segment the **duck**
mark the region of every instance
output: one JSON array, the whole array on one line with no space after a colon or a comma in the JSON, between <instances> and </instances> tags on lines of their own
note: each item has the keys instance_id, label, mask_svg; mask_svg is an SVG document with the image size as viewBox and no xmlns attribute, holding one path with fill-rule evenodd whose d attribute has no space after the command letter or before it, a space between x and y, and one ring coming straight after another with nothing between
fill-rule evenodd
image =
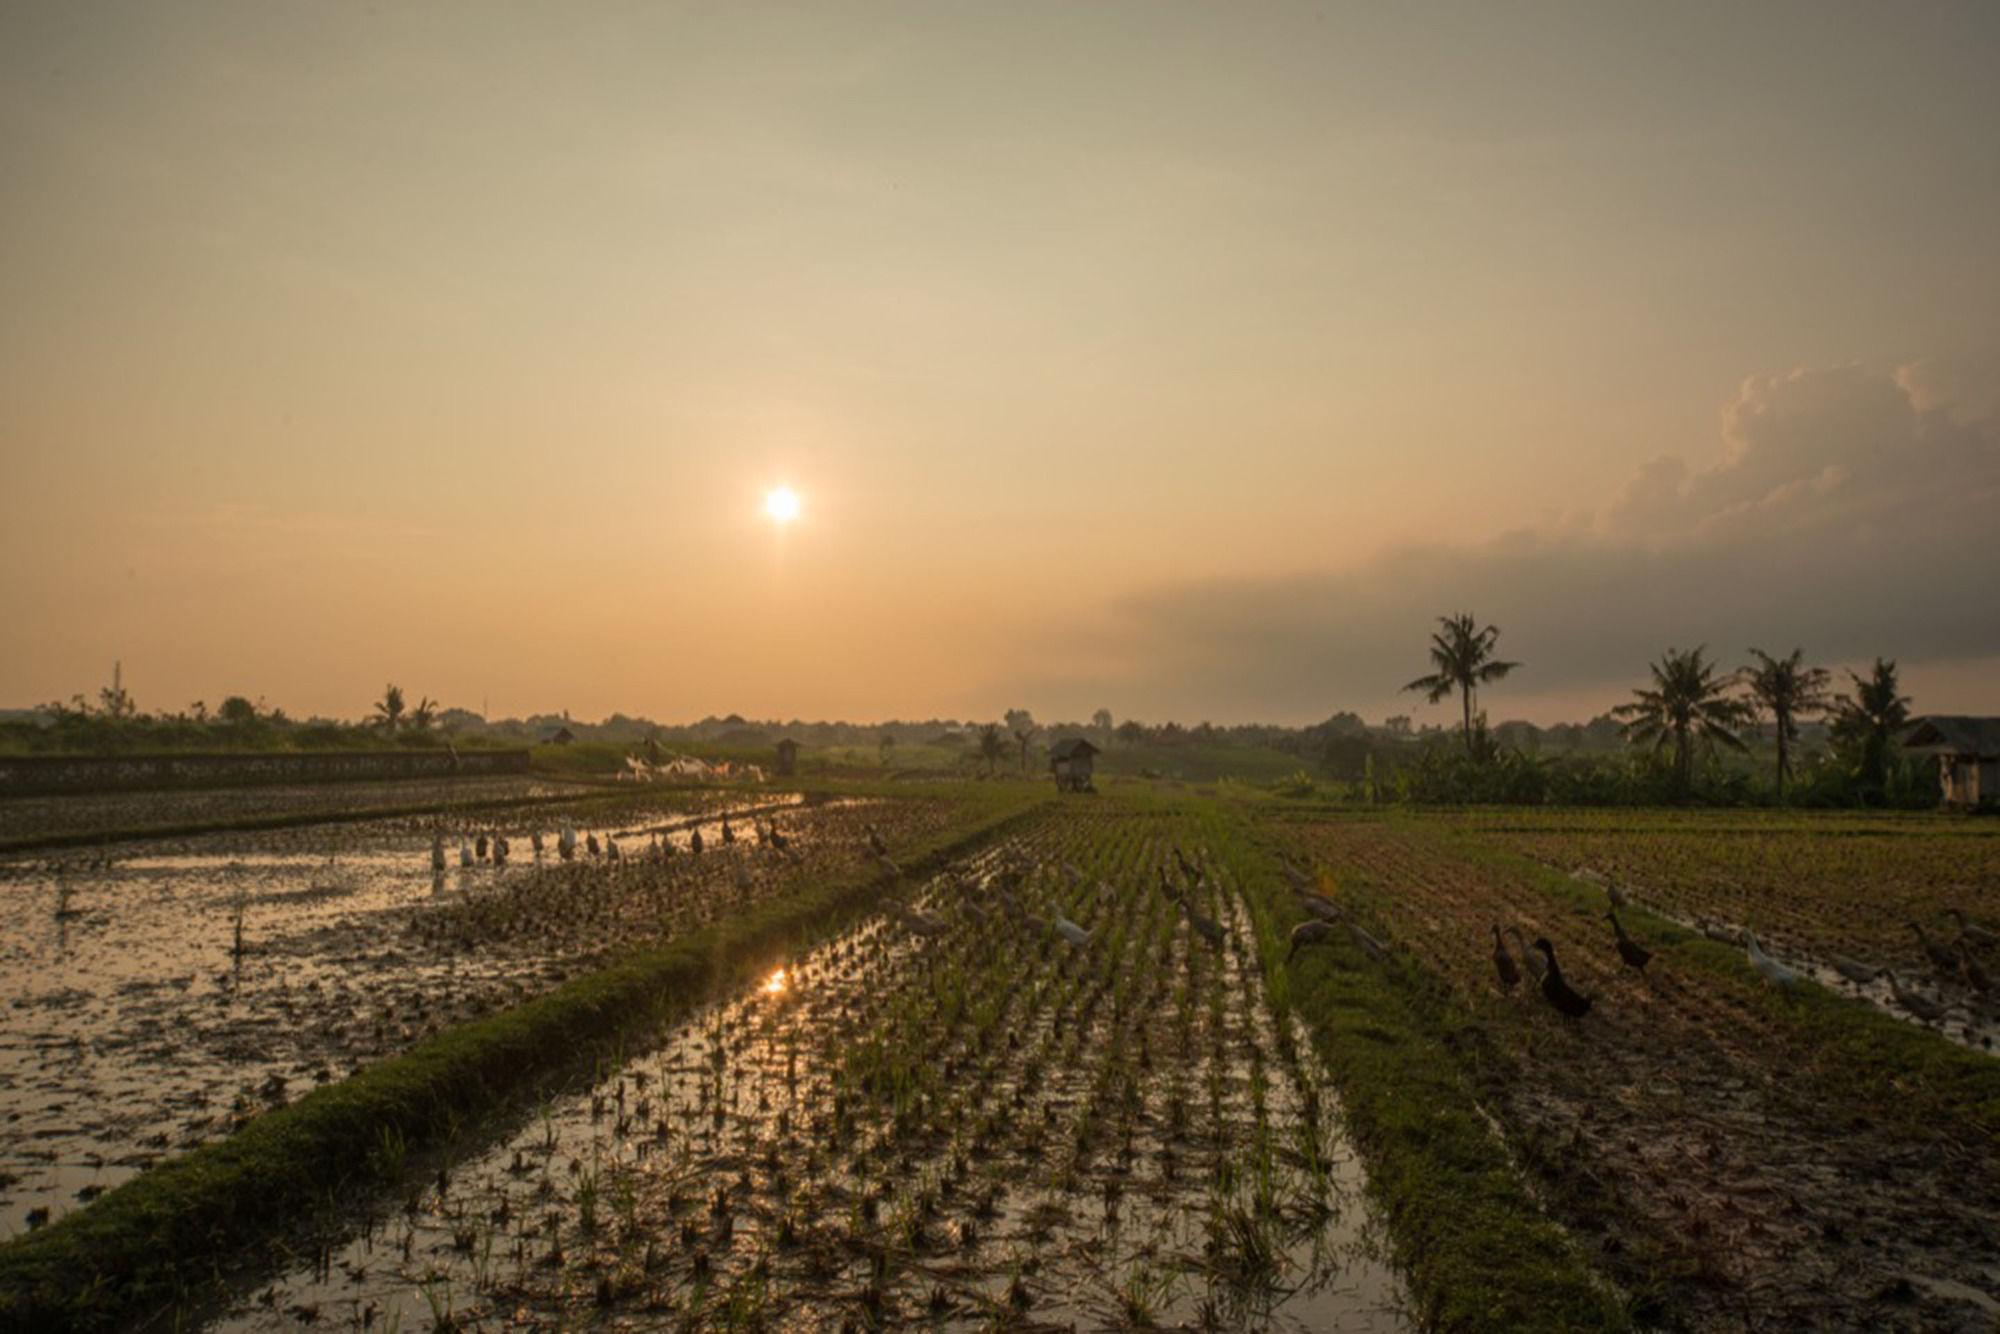
<instances>
[{"instance_id":1,"label":"duck","mask_svg":"<svg viewBox=\"0 0 2000 1334\"><path fill-rule=\"evenodd\" d=\"M544 852L544 838L541 830L537 829L531 832L530 843L532 852L538 857Z\"/></svg>"},{"instance_id":2,"label":"duck","mask_svg":"<svg viewBox=\"0 0 2000 1334\"><path fill-rule=\"evenodd\" d=\"M447 862L442 833L434 834L431 852L431 867L434 872L441 873L446 869Z\"/></svg>"},{"instance_id":3,"label":"duck","mask_svg":"<svg viewBox=\"0 0 2000 1334\"><path fill-rule=\"evenodd\" d=\"M1625 965L1642 972L1653 957L1651 953L1627 935L1614 909L1605 913L1614 928L1619 956Z\"/></svg>"},{"instance_id":4,"label":"duck","mask_svg":"<svg viewBox=\"0 0 2000 1334\"><path fill-rule=\"evenodd\" d=\"M496 835L492 843L492 855L495 865L506 865L510 852L510 843L504 836Z\"/></svg>"},{"instance_id":5,"label":"duck","mask_svg":"<svg viewBox=\"0 0 2000 1334\"><path fill-rule=\"evenodd\" d=\"M475 856L477 860L485 861L488 851L488 836L483 832L477 836L475 847Z\"/></svg>"},{"instance_id":6,"label":"duck","mask_svg":"<svg viewBox=\"0 0 2000 1334\"><path fill-rule=\"evenodd\" d=\"M736 835L728 819L726 817L721 821L720 832L722 842L726 845L733 844L736 840Z\"/></svg>"},{"instance_id":7,"label":"duck","mask_svg":"<svg viewBox=\"0 0 2000 1334\"><path fill-rule=\"evenodd\" d=\"M1867 965L1846 956L1836 954L1829 957L1828 962L1835 972L1848 981L1857 985L1865 985L1878 979L1885 970Z\"/></svg>"},{"instance_id":8,"label":"duck","mask_svg":"<svg viewBox=\"0 0 2000 1334\"><path fill-rule=\"evenodd\" d=\"M1958 972L1958 956L1952 949L1930 938L1920 923L1913 920L1907 923L1916 934L1923 950L1937 970L1942 974L1949 975Z\"/></svg>"},{"instance_id":9,"label":"duck","mask_svg":"<svg viewBox=\"0 0 2000 1334\"><path fill-rule=\"evenodd\" d=\"M1188 899L1182 898L1179 902L1182 913L1187 919L1191 927L1213 946L1220 946L1223 942L1226 934L1223 928L1217 921L1194 909Z\"/></svg>"},{"instance_id":10,"label":"duck","mask_svg":"<svg viewBox=\"0 0 2000 1334\"><path fill-rule=\"evenodd\" d=\"M622 853L614 835L607 834L604 841L606 856L611 860L622 860Z\"/></svg>"},{"instance_id":11,"label":"duck","mask_svg":"<svg viewBox=\"0 0 2000 1334\"><path fill-rule=\"evenodd\" d=\"M1579 1018L1589 1012L1593 999L1578 992L1568 984L1556 960L1552 943L1545 937L1537 937L1532 946L1541 956L1542 965L1539 989L1552 1006L1567 1017Z\"/></svg>"},{"instance_id":12,"label":"duck","mask_svg":"<svg viewBox=\"0 0 2000 1334\"><path fill-rule=\"evenodd\" d=\"M1944 913L1954 919L1958 927L1961 940L1970 942L1983 949L1991 949L2000 945L2000 935L1986 928L1968 920L1967 915L1959 908L1947 908Z\"/></svg>"},{"instance_id":13,"label":"duck","mask_svg":"<svg viewBox=\"0 0 2000 1334\"><path fill-rule=\"evenodd\" d=\"M1495 923L1492 927L1494 946L1492 955L1499 985L1502 991L1511 994L1521 981L1520 969L1505 944L1499 924Z\"/></svg>"},{"instance_id":14,"label":"duck","mask_svg":"<svg viewBox=\"0 0 2000 1334\"><path fill-rule=\"evenodd\" d=\"M1969 985L1982 996L1990 993L1992 984L1989 976L1978 962L1962 935L1957 945L1961 972Z\"/></svg>"},{"instance_id":15,"label":"duck","mask_svg":"<svg viewBox=\"0 0 2000 1334\"><path fill-rule=\"evenodd\" d=\"M1385 963L1389 956L1388 946L1356 923L1350 922L1347 927L1351 940L1375 963Z\"/></svg>"},{"instance_id":16,"label":"duck","mask_svg":"<svg viewBox=\"0 0 2000 1334\"><path fill-rule=\"evenodd\" d=\"M1779 963L1764 952L1754 932L1746 932L1746 956L1752 965L1768 982L1784 991L1788 992L1797 987L1801 979L1797 972Z\"/></svg>"},{"instance_id":17,"label":"duck","mask_svg":"<svg viewBox=\"0 0 2000 1334\"><path fill-rule=\"evenodd\" d=\"M462 837L459 850L459 859L461 867L470 867L474 865L475 861L472 848L469 842Z\"/></svg>"},{"instance_id":18,"label":"duck","mask_svg":"<svg viewBox=\"0 0 2000 1334\"><path fill-rule=\"evenodd\" d=\"M1509 926L1506 933L1512 937L1522 965L1538 987L1542 981L1546 970L1541 956L1532 949L1520 927L1516 926Z\"/></svg>"},{"instance_id":19,"label":"duck","mask_svg":"<svg viewBox=\"0 0 2000 1334\"><path fill-rule=\"evenodd\" d=\"M1092 932L1058 912L1054 919L1053 924L1056 932L1066 941L1073 946L1081 947L1087 944L1091 938Z\"/></svg>"},{"instance_id":20,"label":"duck","mask_svg":"<svg viewBox=\"0 0 2000 1334\"><path fill-rule=\"evenodd\" d=\"M703 851L704 843L700 829L698 827L691 832L689 843L689 849L692 854L698 855Z\"/></svg>"},{"instance_id":21,"label":"duck","mask_svg":"<svg viewBox=\"0 0 2000 1334\"><path fill-rule=\"evenodd\" d=\"M565 823L560 832L558 840L558 850L562 860L569 861L573 859L576 853L577 843L576 831L572 825Z\"/></svg>"},{"instance_id":22,"label":"duck","mask_svg":"<svg viewBox=\"0 0 2000 1334\"><path fill-rule=\"evenodd\" d=\"M775 848L781 851L785 850L789 845L789 840L776 825L773 821L768 827L767 841Z\"/></svg>"},{"instance_id":23,"label":"duck","mask_svg":"<svg viewBox=\"0 0 2000 1334\"><path fill-rule=\"evenodd\" d=\"M1945 1006L1918 992L1908 991L1903 988L1897 975L1889 970L1886 974L1894 998L1897 1004L1919 1019L1928 1022L1940 1022L1947 1011Z\"/></svg>"},{"instance_id":24,"label":"duck","mask_svg":"<svg viewBox=\"0 0 2000 1334\"><path fill-rule=\"evenodd\" d=\"M1339 905L1323 895L1307 892L1299 892L1296 897L1301 906L1310 914L1324 921L1331 922L1342 920L1345 914Z\"/></svg>"},{"instance_id":25,"label":"duck","mask_svg":"<svg viewBox=\"0 0 2000 1334\"><path fill-rule=\"evenodd\" d=\"M1547 1001L1567 1018L1580 1018L1587 1014L1593 1004L1591 998L1576 991L1567 983L1556 960L1551 942L1545 937L1537 937L1533 947L1542 954L1545 964L1540 990Z\"/></svg>"},{"instance_id":26,"label":"duck","mask_svg":"<svg viewBox=\"0 0 2000 1334\"><path fill-rule=\"evenodd\" d=\"M886 857L889 851L885 842L875 827L871 824L866 824L864 828L867 842L871 852L878 857Z\"/></svg>"},{"instance_id":27,"label":"duck","mask_svg":"<svg viewBox=\"0 0 2000 1334\"><path fill-rule=\"evenodd\" d=\"M1295 925L1290 932L1288 953L1286 957L1287 964L1291 963L1300 949L1329 943L1338 937L1335 926L1326 920L1308 919Z\"/></svg>"}]
</instances>

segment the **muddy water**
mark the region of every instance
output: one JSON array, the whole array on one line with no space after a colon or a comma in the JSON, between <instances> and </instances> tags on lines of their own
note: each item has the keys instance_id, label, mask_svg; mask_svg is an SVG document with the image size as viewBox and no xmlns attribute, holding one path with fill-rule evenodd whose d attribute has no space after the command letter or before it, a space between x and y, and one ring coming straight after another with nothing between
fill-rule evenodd
<instances>
[{"instance_id":1,"label":"muddy water","mask_svg":"<svg viewBox=\"0 0 2000 1334\"><path fill-rule=\"evenodd\" d=\"M71 1211L169 1154L230 1132L251 1117L450 1025L541 992L614 953L698 923L772 889L813 859L817 828L854 815L832 805L782 817L798 848L786 854L759 847L739 807L739 842L724 848L718 814L632 816L619 835L631 858L560 864L553 849L537 864L524 826L500 824L514 842L513 864L430 871L430 836L414 821L364 823L184 841L163 853L141 843L65 863L16 860L0 866L0 1238ZM595 914L558 933L529 918L509 932L494 925L496 906L542 901L559 917L573 904L591 904ZM642 856L655 832L684 851L697 827L715 851L656 862ZM797 799L778 796L757 809L771 814Z\"/></svg>"},{"instance_id":2,"label":"muddy water","mask_svg":"<svg viewBox=\"0 0 2000 1334\"><path fill-rule=\"evenodd\" d=\"M1140 1322L1224 1329L1406 1329L1401 1284L1385 1261L1334 1099L1304 1042L1283 1043L1263 1002L1245 915L1225 904L1226 950L1158 930L1158 906L1129 891L1123 920L1155 923L1119 942L1105 912L1087 949L956 909L958 878L946 876L917 898L951 926L926 936L881 917L663 1032L651 1047L572 1094L545 1103L496 1140L413 1167L407 1192L378 1199L310 1261L243 1296L213 1320L223 1330L277 1330L307 1322L366 1329L570 1327L598 1318L622 1327L1099 1327Z\"/></svg>"}]
</instances>

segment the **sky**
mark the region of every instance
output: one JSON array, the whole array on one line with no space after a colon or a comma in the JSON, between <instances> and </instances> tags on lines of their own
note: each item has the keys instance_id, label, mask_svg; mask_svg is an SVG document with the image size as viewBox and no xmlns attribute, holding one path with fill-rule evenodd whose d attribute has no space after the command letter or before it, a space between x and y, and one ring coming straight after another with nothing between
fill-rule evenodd
<instances>
[{"instance_id":1,"label":"sky","mask_svg":"<svg viewBox=\"0 0 2000 1334\"><path fill-rule=\"evenodd\" d=\"M1664 648L1702 643L1733 664L1753 645L1836 665L1896 657L1921 711L2000 713L2000 78L2000 9L1983 4L801 4L292 4L0 4L0 707L95 692L115 662L144 710L245 693L299 714L360 717L385 684L495 714L987 719L1018 705L1050 718L1306 722L1342 709L1450 722L1454 707L1406 694L1437 616L1471 610L1525 666L1482 699L1494 718L1584 719L1622 700ZM802 498L797 522L773 525L762 498L782 484Z\"/></svg>"}]
</instances>

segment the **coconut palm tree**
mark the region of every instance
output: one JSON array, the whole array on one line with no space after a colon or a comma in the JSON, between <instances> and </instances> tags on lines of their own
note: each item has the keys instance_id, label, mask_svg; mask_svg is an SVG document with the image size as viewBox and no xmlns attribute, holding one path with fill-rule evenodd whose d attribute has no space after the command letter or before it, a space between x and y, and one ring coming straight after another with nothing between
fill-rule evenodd
<instances>
[{"instance_id":1,"label":"coconut palm tree","mask_svg":"<svg viewBox=\"0 0 2000 1334\"><path fill-rule=\"evenodd\" d=\"M1656 752L1672 744L1676 787L1684 795L1690 788L1693 747L1697 741L1710 748L1718 743L1740 751L1746 748L1737 730L1753 717L1750 704L1726 694L1734 678L1718 675L1715 664L1707 660L1705 645L1686 653L1670 647L1660 661L1650 665L1654 688L1634 690L1635 701L1613 709L1613 715L1622 718L1625 737L1635 743L1652 743Z\"/></svg>"},{"instance_id":2,"label":"coconut palm tree","mask_svg":"<svg viewBox=\"0 0 2000 1334\"><path fill-rule=\"evenodd\" d=\"M391 683L386 686L384 697L374 705L374 722L386 732L394 732L400 727L405 711L405 697L400 687Z\"/></svg>"},{"instance_id":3,"label":"coconut palm tree","mask_svg":"<svg viewBox=\"0 0 2000 1334\"><path fill-rule=\"evenodd\" d=\"M1423 691L1431 704L1442 701L1456 689L1462 697L1463 735L1469 754L1473 748L1473 704L1477 686L1504 678L1521 663L1494 659L1492 655L1500 630L1491 624L1479 630L1470 612L1451 617L1439 617L1442 630L1433 634L1430 656L1436 672L1407 683L1405 691Z\"/></svg>"},{"instance_id":4,"label":"coconut palm tree","mask_svg":"<svg viewBox=\"0 0 2000 1334\"><path fill-rule=\"evenodd\" d=\"M1743 678L1757 706L1769 713L1773 720L1777 747L1776 789L1781 802L1791 770L1790 751L1798 736L1797 720L1804 715L1823 712L1828 702L1826 690L1831 674L1823 668L1803 666L1801 649L1797 648L1787 657L1776 658L1758 648L1748 650L1756 662L1743 670Z\"/></svg>"},{"instance_id":5,"label":"coconut palm tree","mask_svg":"<svg viewBox=\"0 0 2000 1334\"><path fill-rule=\"evenodd\" d=\"M979 736L978 746L980 756L988 763L989 777L993 774L998 761L1006 752L1006 742L1000 727L996 724L990 723L984 726Z\"/></svg>"},{"instance_id":6,"label":"coconut palm tree","mask_svg":"<svg viewBox=\"0 0 2000 1334\"><path fill-rule=\"evenodd\" d=\"M1005 722L1019 746L1021 772L1026 776L1029 745L1038 729L1030 711L1025 709L1009 709L1005 715Z\"/></svg>"},{"instance_id":7,"label":"coconut palm tree","mask_svg":"<svg viewBox=\"0 0 2000 1334\"><path fill-rule=\"evenodd\" d=\"M1860 748L1859 776L1866 790L1879 792L1885 784L1890 746L1909 721L1909 698L1900 695L1896 661L1877 658L1867 680L1850 670L1848 674L1854 686L1854 694L1841 696L1834 702L1834 735Z\"/></svg>"},{"instance_id":8,"label":"coconut palm tree","mask_svg":"<svg viewBox=\"0 0 2000 1334\"><path fill-rule=\"evenodd\" d=\"M437 702L425 695L408 714L408 725L411 730L422 733L429 731L436 723L438 708Z\"/></svg>"}]
</instances>

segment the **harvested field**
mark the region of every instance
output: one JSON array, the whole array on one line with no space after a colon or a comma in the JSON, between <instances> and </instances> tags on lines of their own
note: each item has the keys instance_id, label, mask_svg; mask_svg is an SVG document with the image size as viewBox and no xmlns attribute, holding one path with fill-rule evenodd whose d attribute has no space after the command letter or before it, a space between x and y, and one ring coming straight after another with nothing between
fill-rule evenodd
<instances>
[{"instance_id":1,"label":"harvested field","mask_svg":"<svg viewBox=\"0 0 2000 1334\"><path fill-rule=\"evenodd\" d=\"M1655 957L1642 973L1623 964L1615 948L1602 887L1549 872L1511 851L1519 843L1565 866L1580 859L1646 886L1667 882L1661 860L1627 852L1619 835L1522 834L1513 824L1441 817L1286 822L1272 827L1284 849L1319 869L1330 892L1357 909L1393 950L1391 967L1435 999L1496 1120L1556 1214L1628 1291L1641 1318L1704 1328L1989 1329L2000 1314L2000 1066L1824 992L1782 997L1743 961L1743 952L1632 909L1625 924ZM1843 921L1870 919L1858 903L1867 872L1763 899L1780 877L1749 887L1736 868L1847 859L1868 844L1765 830L1753 851L1690 820L1670 836L1680 886L1709 885L1711 912L1727 899L1736 914L1788 913L1795 939L1842 940ZM1550 940L1567 980L1595 1002L1581 1021L1561 1017L1526 985L1502 995L1493 958L1493 925Z\"/></svg>"}]
</instances>

